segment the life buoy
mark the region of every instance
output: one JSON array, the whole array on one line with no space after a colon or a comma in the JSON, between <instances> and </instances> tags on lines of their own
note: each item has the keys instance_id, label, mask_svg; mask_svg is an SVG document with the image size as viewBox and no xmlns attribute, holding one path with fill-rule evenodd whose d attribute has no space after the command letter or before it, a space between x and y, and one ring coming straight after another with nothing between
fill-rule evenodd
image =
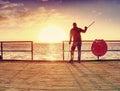
<instances>
[{"instance_id":1,"label":"life buoy","mask_svg":"<svg viewBox=\"0 0 120 91\"><path fill-rule=\"evenodd\" d=\"M105 55L105 54L107 51L107 46L106 42L102 39L101 40L97 40L93 41L91 48L92 53L96 56L101 56Z\"/></svg>"}]
</instances>

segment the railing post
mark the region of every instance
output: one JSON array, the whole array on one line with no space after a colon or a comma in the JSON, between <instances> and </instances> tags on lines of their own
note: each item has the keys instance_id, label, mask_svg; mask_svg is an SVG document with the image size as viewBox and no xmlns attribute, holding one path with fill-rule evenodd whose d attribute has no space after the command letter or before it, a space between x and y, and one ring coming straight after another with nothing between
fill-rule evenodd
<instances>
[{"instance_id":1,"label":"railing post","mask_svg":"<svg viewBox=\"0 0 120 91\"><path fill-rule=\"evenodd\" d=\"M3 60L3 45L1 41L1 51L0 60Z\"/></svg>"},{"instance_id":2,"label":"railing post","mask_svg":"<svg viewBox=\"0 0 120 91\"><path fill-rule=\"evenodd\" d=\"M33 60L33 41L31 41L31 60Z\"/></svg>"},{"instance_id":3,"label":"railing post","mask_svg":"<svg viewBox=\"0 0 120 91\"><path fill-rule=\"evenodd\" d=\"M101 56L97 56L97 60L99 61L99 57Z\"/></svg>"},{"instance_id":4,"label":"railing post","mask_svg":"<svg viewBox=\"0 0 120 91\"><path fill-rule=\"evenodd\" d=\"M62 45L63 51L63 62L64 60L64 40Z\"/></svg>"}]
</instances>

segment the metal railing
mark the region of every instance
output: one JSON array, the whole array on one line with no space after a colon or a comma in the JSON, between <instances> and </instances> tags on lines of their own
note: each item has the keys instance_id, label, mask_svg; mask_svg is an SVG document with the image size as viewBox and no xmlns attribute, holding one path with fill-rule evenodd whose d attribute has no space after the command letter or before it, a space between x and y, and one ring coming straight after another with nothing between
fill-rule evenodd
<instances>
[{"instance_id":1,"label":"metal railing","mask_svg":"<svg viewBox=\"0 0 120 91\"><path fill-rule=\"evenodd\" d=\"M120 40L105 40L105 41L107 44L108 48L107 52L119 52L120 54L120 44ZM63 60L66 60L66 59L65 59L65 55L66 57L65 53L70 53L68 54L69 56L68 57L69 59L67 59L68 61L70 59L69 57L70 57L71 45L69 45L69 41L63 41L62 45L63 55ZM92 44L94 40L83 40L82 43L82 48L83 48L84 44L85 43L89 43L89 47L87 48L82 49L81 48L81 52L85 52L83 53L88 52L92 54L91 49ZM120 55L118 53L118 56L119 58L116 59L120 60ZM115 45L117 45L118 48L119 46L119 48L116 49ZM74 51L77 52L77 50ZM106 55L106 54L105 53L105 55ZM98 58L98 57L97 56L97 58ZM95 60L96 60L96 59L95 58Z\"/></svg>"},{"instance_id":2,"label":"metal railing","mask_svg":"<svg viewBox=\"0 0 120 91\"><path fill-rule=\"evenodd\" d=\"M0 60L11 60L11 59L6 59L5 56L10 55L10 56L14 56L16 53L29 53L30 57L30 60L33 60L33 41L1 41L0 44ZM9 54L12 53L13 53L13 55ZM22 57L21 60L23 60ZM13 60L15 59L12 59L12 61ZM20 54L22 55L24 54Z\"/></svg>"}]
</instances>

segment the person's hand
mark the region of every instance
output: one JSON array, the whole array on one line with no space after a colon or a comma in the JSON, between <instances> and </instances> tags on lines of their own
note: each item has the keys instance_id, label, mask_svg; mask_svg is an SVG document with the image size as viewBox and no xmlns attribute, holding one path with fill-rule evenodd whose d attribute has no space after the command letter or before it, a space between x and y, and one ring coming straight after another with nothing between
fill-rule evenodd
<instances>
[{"instance_id":1,"label":"person's hand","mask_svg":"<svg viewBox=\"0 0 120 91\"><path fill-rule=\"evenodd\" d=\"M71 44L71 41L69 41L69 44Z\"/></svg>"},{"instance_id":2,"label":"person's hand","mask_svg":"<svg viewBox=\"0 0 120 91\"><path fill-rule=\"evenodd\" d=\"M85 30L86 29L89 27L85 26Z\"/></svg>"}]
</instances>

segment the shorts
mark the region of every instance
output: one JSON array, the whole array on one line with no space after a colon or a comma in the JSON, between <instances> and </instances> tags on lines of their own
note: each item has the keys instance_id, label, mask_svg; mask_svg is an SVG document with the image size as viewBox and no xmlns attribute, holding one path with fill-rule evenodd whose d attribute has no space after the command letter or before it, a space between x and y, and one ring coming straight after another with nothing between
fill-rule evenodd
<instances>
[{"instance_id":1,"label":"shorts","mask_svg":"<svg viewBox=\"0 0 120 91\"><path fill-rule=\"evenodd\" d=\"M76 46L79 53L81 51L81 47L82 43L80 42L73 42L71 49L71 51L75 51Z\"/></svg>"}]
</instances>

